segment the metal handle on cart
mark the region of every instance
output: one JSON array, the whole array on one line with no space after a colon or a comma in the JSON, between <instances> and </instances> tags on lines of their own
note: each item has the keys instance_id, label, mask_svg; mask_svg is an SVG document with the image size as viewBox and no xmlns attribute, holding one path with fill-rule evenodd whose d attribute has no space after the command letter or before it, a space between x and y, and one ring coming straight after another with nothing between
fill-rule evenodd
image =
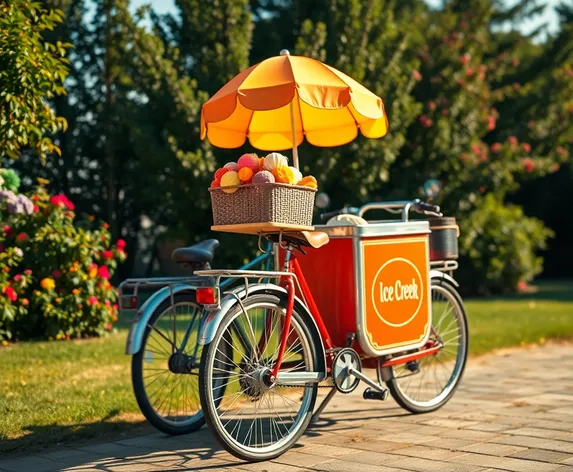
<instances>
[{"instance_id":1,"label":"metal handle on cart","mask_svg":"<svg viewBox=\"0 0 573 472\"><path fill-rule=\"evenodd\" d=\"M362 217L367 211L378 209L386 211L395 214L401 213L403 221L407 222L409 211L412 210L418 213L430 216L435 216L439 217L443 216L439 206L427 203L417 199L410 201L399 201L375 203L369 203L360 208L358 215Z\"/></svg>"},{"instance_id":2,"label":"metal handle on cart","mask_svg":"<svg viewBox=\"0 0 573 472\"><path fill-rule=\"evenodd\" d=\"M357 215L360 209L355 207L346 207L341 209L321 214L320 217L321 221L324 222L328 221L330 219L339 215L346 214Z\"/></svg>"}]
</instances>

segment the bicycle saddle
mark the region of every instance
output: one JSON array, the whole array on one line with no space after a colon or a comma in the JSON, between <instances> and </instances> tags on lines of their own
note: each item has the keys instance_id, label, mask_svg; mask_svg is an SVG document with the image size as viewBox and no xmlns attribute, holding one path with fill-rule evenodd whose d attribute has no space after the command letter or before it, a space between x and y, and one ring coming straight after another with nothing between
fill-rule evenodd
<instances>
[{"instance_id":1,"label":"bicycle saddle","mask_svg":"<svg viewBox=\"0 0 573 472\"><path fill-rule=\"evenodd\" d=\"M210 263L213 259L215 249L219 247L219 241L215 239L207 239L189 247L184 247L175 249L172 254L172 259L178 263Z\"/></svg>"},{"instance_id":2,"label":"bicycle saddle","mask_svg":"<svg viewBox=\"0 0 573 472\"><path fill-rule=\"evenodd\" d=\"M317 249L325 245L329 242L329 237L327 233L318 231L301 231L297 232L288 232L282 233L281 241L287 242L292 241L300 245L310 247ZM279 241L279 234L275 234L272 239L275 243Z\"/></svg>"}]
</instances>

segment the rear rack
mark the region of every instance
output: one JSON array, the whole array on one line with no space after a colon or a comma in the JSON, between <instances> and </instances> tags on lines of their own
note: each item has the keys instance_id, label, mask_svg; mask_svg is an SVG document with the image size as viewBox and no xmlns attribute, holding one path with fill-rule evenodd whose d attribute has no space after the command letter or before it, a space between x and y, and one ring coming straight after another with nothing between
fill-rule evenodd
<instances>
[{"instance_id":1,"label":"rear rack","mask_svg":"<svg viewBox=\"0 0 573 472\"><path fill-rule=\"evenodd\" d=\"M430 268L436 270L443 272L449 273L449 275L453 277L453 273L459 266L458 262L454 260L442 260L438 261L430 261Z\"/></svg>"}]
</instances>

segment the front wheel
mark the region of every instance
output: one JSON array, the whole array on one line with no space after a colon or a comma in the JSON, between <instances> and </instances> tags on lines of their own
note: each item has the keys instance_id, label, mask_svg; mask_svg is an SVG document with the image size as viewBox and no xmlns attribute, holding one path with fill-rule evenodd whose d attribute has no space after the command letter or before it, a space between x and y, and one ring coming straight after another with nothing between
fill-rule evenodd
<instances>
[{"instance_id":1,"label":"front wheel","mask_svg":"<svg viewBox=\"0 0 573 472\"><path fill-rule=\"evenodd\" d=\"M467 319L462 299L455 288L449 283L441 279L433 279L431 283L432 307L432 324L430 340L434 342L441 342L443 347L438 353L406 364L392 367L393 371L387 385L393 397L400 406L413 413L424 413L436 410L443 406L453 395L462 377L466 363L469 343Z\"/></svg>"},{"instance_id":2,"label":"front wheel","mask_svg":"<svg viewBox=\"0 0 573 472\"><path fill-rule=\"evenodd\" d=\"M238 458L249 461L259 461L272 459L287 451L301 436L310 421L317 394L317 385L277 386L269 375L277 359L280 340L284 324L285 311L279 298L271 294L250 296L225 314L211 343L204 346L200 369L199 388L203 410L210 429L223 447ZM307 326L305 317L294 309L280 372L315 371L318 365L316 342ZM225 348L232 339L233 349L229 355ZM220 387L227 387L223 392Z\"/></svg>"}]
</instances>

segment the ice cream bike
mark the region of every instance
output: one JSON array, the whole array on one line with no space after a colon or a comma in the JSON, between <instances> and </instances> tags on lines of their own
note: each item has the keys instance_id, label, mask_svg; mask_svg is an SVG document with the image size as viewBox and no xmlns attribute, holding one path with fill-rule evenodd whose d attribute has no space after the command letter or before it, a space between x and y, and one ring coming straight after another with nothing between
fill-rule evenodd
<instances>
[{"instance_id":1,"label":"ice cream bike","mask_svg":"<svg viewBox=\"0 0 573 472\"><path fill-rule=\"evenodd\" d=\"M237 148L248 138L255 149L278 151L293 148L293 166L289 167L285 157L275 151L263 158L246 156L218 171L210 189L214 220L213 230L251 234L280 248L280 266L273 271L229 270L203 270L195 273L213 282L197 289L197 300L210 312L200 332L199 342L203 347L199 380L201 404L208 425L223 447L239 458L252 461L267 460L286 452L300 438L313 416L317 417L335 393L351 393L362 381L367 385L362 397L374 401L386 400L388 391L401 406L415 414L437 410L451 398L462 377L468 350L468 328L463 303L450 272L457 267L457 227L453 219L443 218L438 207L418 200L369 204L350 212L346 208L329 214L327 224L312 227L312 218L316 181L299 173L297 147L305 138L315 146L338 146L354 140L359 129L365 137L378 138L387 133L388 122L381 99L341 72L312 59L283 53L241 72L206 103L202 111L202 136L218 147ZM242 279L239 287L221 294L219 279ZM318 388L329 388L329 393L315 412ZM387 211L389 219L367 220L374 210ZM362 369L369 368L375 375L367 375ZM423 216L412 220L413 213Z\"/></svg>"}]
</instances>

